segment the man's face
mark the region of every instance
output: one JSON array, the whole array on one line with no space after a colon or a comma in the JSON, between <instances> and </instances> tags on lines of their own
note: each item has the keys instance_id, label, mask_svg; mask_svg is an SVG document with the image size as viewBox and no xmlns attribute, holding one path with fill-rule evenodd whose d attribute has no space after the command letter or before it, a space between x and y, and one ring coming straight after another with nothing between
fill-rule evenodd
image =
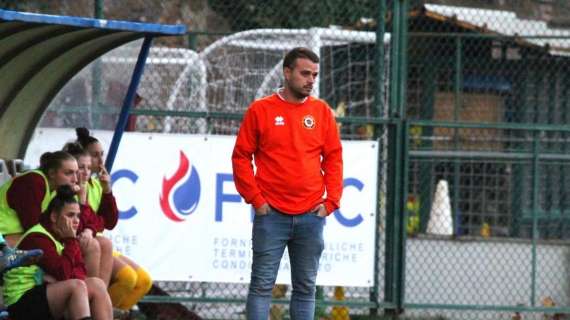
<instances>
[{"instance_id":1,"label":"man's face","mask_svg":"<svg viewBox=\"0 0 570 320\"><path fill-rule=\"evenodd\" d=\"M286 84L291 92L296 98L301 99L308 97L311 93L316 82L319 70L319 65L306 58L300 58L295 61L292 68L284 67L284 73Z\"/></svg>"}]
</instances>

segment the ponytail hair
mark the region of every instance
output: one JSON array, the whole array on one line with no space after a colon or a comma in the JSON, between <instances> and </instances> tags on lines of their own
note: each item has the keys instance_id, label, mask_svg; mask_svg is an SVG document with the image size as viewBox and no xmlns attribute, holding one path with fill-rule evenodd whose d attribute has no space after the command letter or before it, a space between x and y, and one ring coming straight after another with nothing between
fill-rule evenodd
<instances>
[{"instance_id":1,"label":"ponytail hair","mask_svg":"<svg viewBox=\"0 0 570 320\"><path fill-rule=\"evenodd\" d=\"M63 151L68 153L77 159L82 156L89 156L88 152L82 145L77 142L70 142L65 144L62 150Z\"/></svg>"},{"instance_id":2,"label":"ponytail hair","mask_svg":"<svg viewBox=\"0 0 570 320\"><path fill-rule=\"evenodd\" d=\"M73 156L68 153L64 151L58 151L54 152L46 152L40 156L40 169L43 173L47 175L50 170L56 170L61 168L63 162L69 160L76 160Z\"/></svg>"},{"instance_id":3,"label":"ponytail hair","mask_svg":"<svg viewBox=\"0 0 570 320\"><path fill-rule=\"evenodd\" d=\"M64 185L57 188L56 194L54 198L50 202L46 210L47 216L52 212L61 212L61 211L65 205L70 204L78 203L73 190L70 185Z\"/></svg>"},{"instance_id":4,"label":"ponytail hair","mask_svg":"<svg viewBox=\"0 0 570 320\"><path fill-rule=\"evenodd\" d=\"M76 131L77 139L77 143L83 147L83 149L87 150L88 146L93 143L100 142L95 137L91 136L89 130L84 127L80 127L75 129Z\"/></svg>"}]
</instances>

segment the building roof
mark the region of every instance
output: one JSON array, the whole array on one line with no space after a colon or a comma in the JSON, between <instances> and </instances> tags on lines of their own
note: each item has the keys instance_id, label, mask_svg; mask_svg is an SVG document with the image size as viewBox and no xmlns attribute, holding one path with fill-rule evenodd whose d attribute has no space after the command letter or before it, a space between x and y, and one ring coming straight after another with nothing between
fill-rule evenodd
<instances>
[{"instance_id":1,"label":"building roof","mask_svg":"<svg viewBox=\"0 0 570 320\"><path fill-rule=\"evenodd\" d=\"M485 9L429 4L424 5L425 15L433 19L444 21L452 21L459 26L484 33L492 33L509 36L518 36L522 41L539 46L544 46L549 45L551 54L567 54L570 50L570 30L552 28L544 21L519 18L514 12L509 11Z\"/></svg>"}]
</instances>

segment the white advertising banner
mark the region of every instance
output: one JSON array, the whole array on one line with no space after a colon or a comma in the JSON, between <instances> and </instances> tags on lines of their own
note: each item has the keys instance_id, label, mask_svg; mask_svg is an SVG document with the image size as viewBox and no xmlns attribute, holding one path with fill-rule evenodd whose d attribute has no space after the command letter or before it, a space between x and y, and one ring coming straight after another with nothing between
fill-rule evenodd
<instances>
[{"instance_id":1,"label":"white advertising banner","mask_svg":"<svg viewBox=\"0 0 570 320\"><path fill-rule=\"evenodd\" d=\"M155 280L182 281L229 282L248 283L250 274L252 214L251 207L244 202L235 189L232 175L231 158L235 137L225 136L125 133L112 171L113 189L121 214L118 226L105 234L112 239L116 249L129 256L148 269ZM317 281L318 285L373 286L375 242L375 216L378 152L378 143L370 141L343 141L344 173L344 191L340 209L327 218L324 231L325 245ZM25 162L36 166L41 153L61 149L64 142L74 139L74 130L52 129L38 129L28 149ZM290 267L287 254L283 255L278 277L278 283L290 283ZM111 137L111 132L93 132L107 147Z\"/></svg>"}]
</instances>

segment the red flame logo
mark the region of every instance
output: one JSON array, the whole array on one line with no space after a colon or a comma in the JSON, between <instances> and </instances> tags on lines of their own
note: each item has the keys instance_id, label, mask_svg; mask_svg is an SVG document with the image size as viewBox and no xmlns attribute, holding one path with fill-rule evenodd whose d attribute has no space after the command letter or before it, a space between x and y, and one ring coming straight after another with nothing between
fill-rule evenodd
<instances>
[{"instance_id":1,"label":"red flame logo","mask_svg":"<svg viewBox=\"0 0 570 320\"><path fill-rule=\"evenodd\" d=\"M169 204L169 200L170 194L176 183L182 179L188 172L190 166L190 162L184 153L180 150L180 163L179 167L172 177L168 178L163 178L162 191L160 197L160 204L161 208L166 216L170 219L174 221L179 222L184 221L172 210L172 206Z\"/></svg>"}]
</instances>

